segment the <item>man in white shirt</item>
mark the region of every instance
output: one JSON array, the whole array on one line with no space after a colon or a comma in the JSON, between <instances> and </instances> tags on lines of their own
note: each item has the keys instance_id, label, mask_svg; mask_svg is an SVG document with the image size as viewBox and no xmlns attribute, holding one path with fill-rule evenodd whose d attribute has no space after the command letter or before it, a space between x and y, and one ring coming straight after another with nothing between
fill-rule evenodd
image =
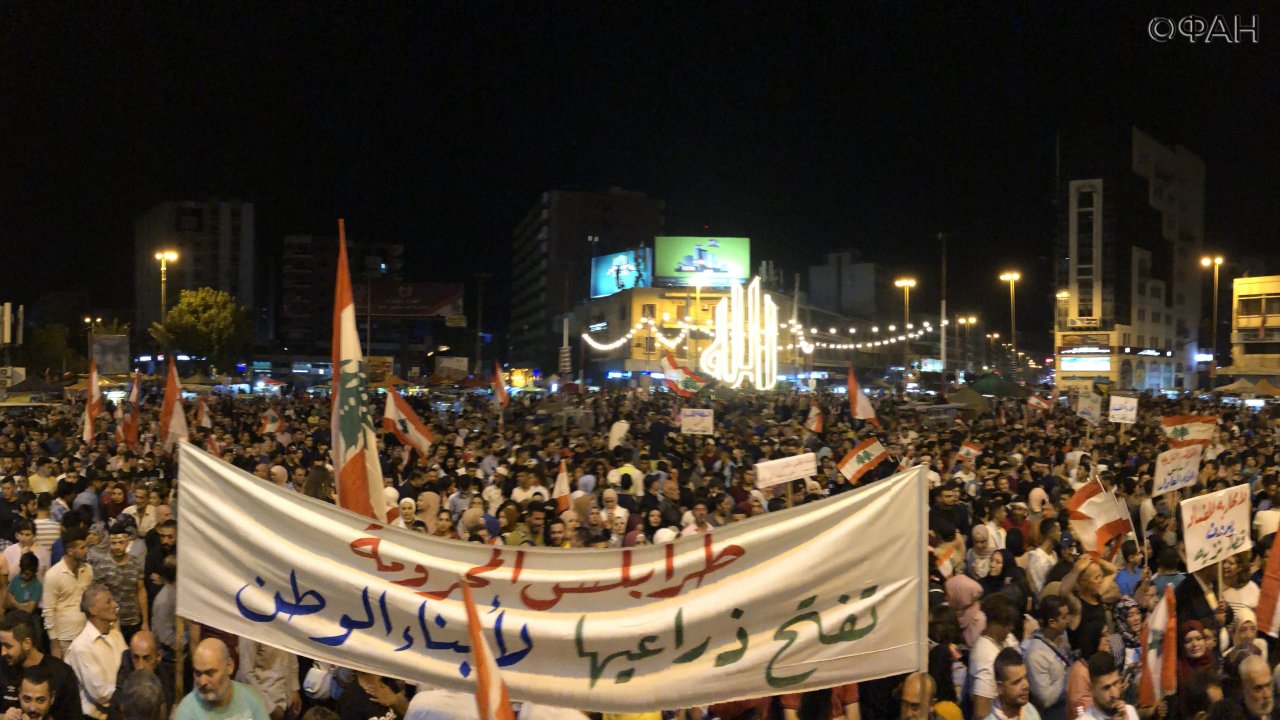
<instances>
[{"instance_id":1,"label":"man in white shirt","mask_svg":"<svg viewBox=\"0 0 1280 720\"><path fill-rule=\"evenodd\" d=\"M79 679L82 710L87 717L105 720L116 685L123 654L127 646L117 625L118 605L107 586L94 584L84 592L82 605L88 618L86 625L67 651L67 661Z\"/></svg>"},{"instance_id":2,"label":"man in white shirt","mask_svg":"<svg viewBox=\"0 0 1280 720\"><path fill-rule=\"evenodd\" d=\"M997 698L991 713L987 716L986 720L1039 720L1040 716L1035 707L1029 703L1030 693L1027 669L1019 652L1011 648L1004 648L998 655L994 663L994 674L998 685Z\"/></svg>"},{"instance_id":3,"label":"man in white shirt","mask_svg":"<svg viewBox=\"0 0 1280 720\"><path fill-rule=\"evenodd\" d=\"M988 595L982 602L982 610L987 616L986 627L974 644L970 654L970 679L974 718L986 718L991 714L998 691L998 685L994 670L996 659L1002 649L1008 647L1017 648L1016 640L1009 634L1023 618L1014 602L1004 594Z\"/></svg>"},{"instance_id":4,"label":"man in white shirt","mask_svg":"<svg viewBox=\"0 0 1280 720\"><path fill-rule=\"evenodd\" d=\"M1028 582L1033 593L1039 595L1045 583L1048 574L1058 561L1058 557L1056 549L1061 537L1061 528L1056 519L1047 518L1040 521L1039 529L1040 541L1039 545L1028 554Z\"/></svg>"},{"instance_id":5,"label":"man in white shirt","mask_svg":"<svg viewBox=\"0 0 1280 720\"><path fill-rule=\"evenodd\" d=\"M60 659L85 626L85 616L81 609L82 596L93 580L93 569L87 564L88 548L87 540L88 532L84 527L69 527L63 533L65 553L62 559L51 567L45 577L41 606L46 628L50 637L51 654Z\"/></svg>"}]
</instances>

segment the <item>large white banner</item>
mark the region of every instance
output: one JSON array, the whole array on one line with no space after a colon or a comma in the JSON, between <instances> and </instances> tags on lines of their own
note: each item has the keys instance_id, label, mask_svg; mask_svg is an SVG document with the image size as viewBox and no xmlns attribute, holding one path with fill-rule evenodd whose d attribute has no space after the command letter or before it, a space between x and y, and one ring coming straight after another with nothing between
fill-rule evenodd
<instances>
[{"instance_id":1,"label":"large white banner","mask_svg":"<svg viewBox=\"0 0 1280 720\"><path fill-rule=\"evenodd\" d=\"M1180 505L1184 533L1186 561L1188 572L1194 572L1206 566L1219 562L1226 557L1253 548L1250 536L1251 505L1248 485L1237 485L1220 491L1184 500Z\"/></svg>"},{"instance_id":2,"label":"large white banner","mask_svg":"<svg viewBox=\"0 0 1280 720\"><path fill-rule=\"evenodd\" d=\"M1195 444L1162 452L1158 456L1154 476L1152 497L1196 484L1202 458L1203 445Z\"/></svg>"},{"instance_id":3,"label":"large white banner","mask_svg":"<svg viewBox=\"0 0 1280 720\"><path fill-rule=\"evenodd\" d=\"M492 648L514 699L591 711L638 712L816 689L908 672L926 667L926 478L920 467L824 501L759 517L665 545L630 549L574 550L494 546L438 539L378 524L326 503L277 487L185 443L181 444L178 614L282 649L341 665L459 691L475 690L460 583L470 582Z\"/></svg>"}]
</instances>

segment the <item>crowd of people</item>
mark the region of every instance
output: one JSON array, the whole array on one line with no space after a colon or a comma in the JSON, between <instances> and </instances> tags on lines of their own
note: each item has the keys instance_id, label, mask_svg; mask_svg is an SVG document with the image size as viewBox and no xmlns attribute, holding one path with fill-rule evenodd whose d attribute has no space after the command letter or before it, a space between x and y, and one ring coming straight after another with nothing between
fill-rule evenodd
<instances>
[{"instance_id":1,"label":"crowd of people","mask_svg":"<svg viewBox=\"0 0 1280 720\"><path fill-rule=\"evenodd\" d=\"M1274 718L1276 640L1257 631L1261 575L1280 515L1280 452L1273 413L1207 400L1142 397L1138 422L1126 429L1077 417L1066 397L1041 411L1014 401L944 419L891 396L876 403L877 424L854 418L843 395L779 391L760 393L719 390L686 401L666 392L608 390L584 395L519 396L500 415L486 395L422 396L409 401L438 437L428 456L406 450L391 434L379 433L385 492L396 525L441 539L565 549L659 544L838 494L923 463L930 479L929 671L818 691L696 708L669 708L627 720L671 718L742 720L1066 718ZM132 450L120 438L109 414L97 420L92 444L81 441L83 403L0 416L0 542L4 556L5 615L0 620L0 708L6 718L272 718L351 719L475 717L474 697L331 667L176 616L178 476L175 453L155 442L160 397L153 393L142 402L142 438ZM300 394L287 399L207 398L208 424L192 421L192 441L266 481L334 503L328 400ZM1217 436L1206 445L1198 480L1181 498L1247 483L1256 520L1253 548L1188 575L1178 507L1172 494L1151 497L1155 457L1169 446L1159 418L1190 413L1217 417ZM1095 478L1128 506L1134 530L1105 558L1081 552L1066 505L1075 492ZM1177 597L1177 691L1152 704L1140 704L1142 629L1166 585ZM755 463L808 452L819 457L819 475L766 490L755 488ZM862 439L879 436L890 458L852 484L836 465ZM714 408L715 435L682 435L676 417L680 405ZM560 471L571 478L571 508L561 512L551 493ZM815 434L804 426L815 396L825 412L824 428ZM282 421L264 434L261 414L270 406ZM549 717L554 709L524 705L520 715ZM965 442L982 449L980 455L959 452Z\"/></svg>"}]
</instances>

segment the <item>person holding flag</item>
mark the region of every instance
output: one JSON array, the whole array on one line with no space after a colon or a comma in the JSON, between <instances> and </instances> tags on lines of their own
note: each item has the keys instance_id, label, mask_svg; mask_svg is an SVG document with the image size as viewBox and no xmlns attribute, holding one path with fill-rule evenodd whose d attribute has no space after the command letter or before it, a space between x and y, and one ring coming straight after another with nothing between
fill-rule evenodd
<instances>
[{"instance_id":1,"label":"person holding flag","mask_svg":"<svg viewBox=\"0 0 1280 720\"><path fill-rule=\"evenodd\" d=\"M426 458L431 456L431 447L438 441L437 437L419 417L405 399L393 388L388 388L382 425L385 430L392 433L405 446L417 451L420 457Z\"/></svg>"},{"instance_id":2,"label":"person holding flag","mask_svg":"<svg viewBox=\"0 0 1280 720\"><path fill-rule=\"evenodd\" d=\"M816 393L811 398L811 403L808 415L804 425L807 430L815 434L822 434L824 426L824 414L817 400Z\"/></svg>"},{"instance_id":3,"label":"person holding flag","mask_svg":"<svg viewBox=\"0 0 1280 720\"><path fill-rule=\"evenodd\" d=\"M880 424L873 407L858 383L853 367L849 367L847 381L847 392L850 404L851 413L853 418L863 420L878 428Z\"/></svg>"},{"instance_id":4,"label":"person holding flag","mask_svg":"<svg viewBox=\"0 0 1280 720\"><path fill-rule=\"evenodd\" d=\"M187 440L189 436L188 426L181 395L182 391L175 362L170 354L166 385L160 419L160 432L159 437L161 445L166 451L171 451L177 442Z\"/></svg>"}]
</instances>

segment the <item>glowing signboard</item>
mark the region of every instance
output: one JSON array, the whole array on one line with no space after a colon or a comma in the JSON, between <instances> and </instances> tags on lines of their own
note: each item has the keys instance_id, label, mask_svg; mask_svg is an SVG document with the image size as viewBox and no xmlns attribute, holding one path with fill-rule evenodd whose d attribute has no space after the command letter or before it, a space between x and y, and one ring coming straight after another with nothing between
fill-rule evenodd
<instances>
[{"instance_id":1,"label":"glowing signboard","mask_svg":"<svg viewBox=\"0 0 1280 720\"><path fill-rule=\"evenodd\" d=\"M713 312L715 339L700 355L700 369L733 389L748 381L756 390L769 390L777 383L777 306L769 296L761 290L759 278L754 278L745 289L741 285L732 286L729 296L720 300Z\"/></svg>"}]
</instances>

